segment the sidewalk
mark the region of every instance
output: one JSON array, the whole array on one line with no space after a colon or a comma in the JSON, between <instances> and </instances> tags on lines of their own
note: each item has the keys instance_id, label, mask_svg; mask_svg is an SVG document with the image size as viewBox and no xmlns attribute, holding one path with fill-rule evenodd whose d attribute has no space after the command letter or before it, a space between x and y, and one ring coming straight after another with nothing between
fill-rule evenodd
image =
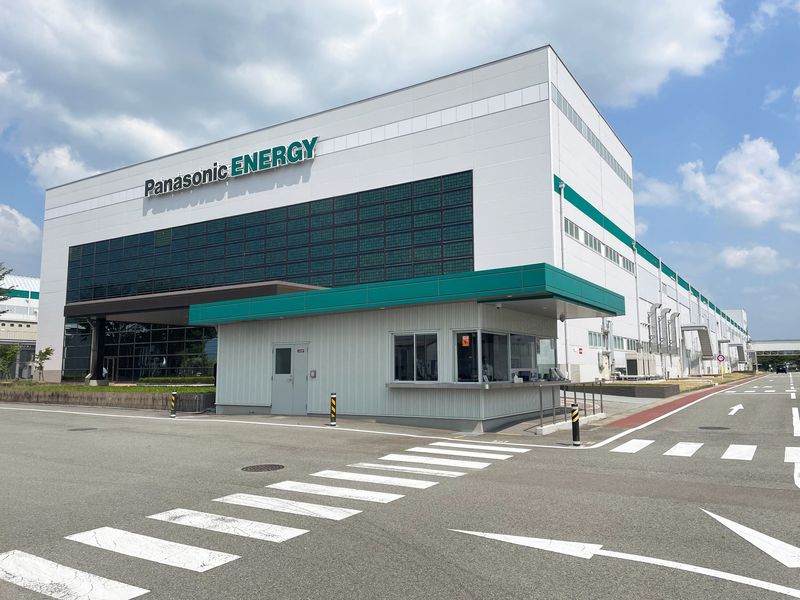
<instances>
[{"instance_id":1,"label":"sidewalk","mask_svg":"<svg viewBox=\"0 0 800 600\"><path fill-rule=\"evenodd\" d=\"M709 395L755 379L762 375L741 379L730 383L688 392L667 398L638 398L615 396L603 396L603 411L607 417L587 424L581 424L581 436L582 446L590 445L630 427L635 427ZM540 422L539 418L515 424L485 436L493 436L502 440L558 446L572 446L571 428L543 436L534 433ZM583 420L584 414L583 397L579 393L577 402ZM591 398L587 398L587 415L592 415ZM545 425L553 422L553 416L544 416ZM555 421L565 421L564 414L556 414ZM596 410L600 412L599 398L596 398ZM573 399L571 395L567 398L569 405Z\"/></svg>"}]
</instances>

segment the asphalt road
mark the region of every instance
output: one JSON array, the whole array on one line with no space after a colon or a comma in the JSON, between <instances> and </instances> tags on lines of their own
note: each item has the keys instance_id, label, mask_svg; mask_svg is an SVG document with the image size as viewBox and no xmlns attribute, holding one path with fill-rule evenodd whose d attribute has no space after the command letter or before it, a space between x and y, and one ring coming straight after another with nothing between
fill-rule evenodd
<instances>
[{"instance_id":1,"label":"asphalt road","mask_svg":"<svg viewBox=\"0 0 800 600\"><path fill-rule=\"evenodd\" d=\"M702 509L792 545L800 544L800 491L794 481L794 464L784 462L785 448L800 446L793 427L791 390L800 376L772 375L711 396L657 422L629 432L609 426L592 430L593 447L578 450L534 437L492 435L464 436L442 431L384 426L342 419L334 431L318 419L197 417L170 419L159 413L0 404L0 507L0 578L9 579L27 555L149 591L141 597L178 599L533 598L737 599L786 597L774 585L800 590L798 568L789 568L707 514ZM209 513L308 531L279 543L148 518L175 509ZM64 538L104 527L194 547L154 562ZM247 494L362 511L339 521L213 501L230 494ZM264 487L288 481L404 495L385 503ZM436 482L426 489L311 476L322 469ZM239 557L200 573L164 563L187 559L197 547ZM574 556L577 547L526 541L527 546L451 531L460 530L601 545L582 548L591 558ZM403 456L488 463L483 469L380 460L391 453ZM366 463L466 472L458 478L347 466ZM0 580L1 599L35 599L46 595ZM448 441L529 450L519 453L431 445ZM429 450L510 454L507 459L434 454ZM55 597L95 597L67 595L76 580L42 589ZM242 472L244 465L281 464L285 468L271 472ZM675 563L722 571L720 576L675 568ZM43 572L28 569L29 578L55 573L49 565ZM239 534L254 531L239 522L231 529ZM663 455L681 442L680 452L691 456ZM142 551L119 541L116 550ZM205 519L205 526L219 527L224 520ZM614 451L624 444L638 452ZM721 458L737 451L741 459ZM650 559L673 561L659 566Z\"/></svg>"}]
</instances>

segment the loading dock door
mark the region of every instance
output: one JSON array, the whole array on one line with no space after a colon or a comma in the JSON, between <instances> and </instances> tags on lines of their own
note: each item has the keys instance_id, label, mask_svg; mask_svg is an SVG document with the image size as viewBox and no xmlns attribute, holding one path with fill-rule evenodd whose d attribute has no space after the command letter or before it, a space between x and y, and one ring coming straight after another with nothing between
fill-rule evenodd
<instances>
[{"instance_id":1,"label":"loading dock door","mask_svg":"<svg viewBox=\"0 0 800 600\"><path fill-rule=\"evenodd\" d=\"M272 400L272 413L287 415L307 415L308 377L308 348L307 344L286 344L284 345L275 345L273 353L273 370L271 396Z\"/></svg>"}]
</instances>

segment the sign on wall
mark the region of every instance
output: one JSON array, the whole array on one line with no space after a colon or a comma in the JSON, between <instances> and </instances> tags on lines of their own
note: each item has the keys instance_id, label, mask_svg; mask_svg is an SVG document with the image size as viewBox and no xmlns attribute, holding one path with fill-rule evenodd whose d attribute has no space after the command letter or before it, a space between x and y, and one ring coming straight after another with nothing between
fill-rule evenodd
<instances>
[{"instance_id":1,"label":"sign on wall","mask_svg":"<svg viewBox=\"0 0 800 600\"><path fill-rule=\"evenodd\" d=\"M316 145L320 137L316 136L312 138L293 141L286 145L278 145L251 153L232 157L227 163L214 162L211 167L186 174L160 180L150 179L145 181L145 197L152 197L164 194L176 192L237 177L299 163L313 159Z\"/></svg>"}]
</instances>

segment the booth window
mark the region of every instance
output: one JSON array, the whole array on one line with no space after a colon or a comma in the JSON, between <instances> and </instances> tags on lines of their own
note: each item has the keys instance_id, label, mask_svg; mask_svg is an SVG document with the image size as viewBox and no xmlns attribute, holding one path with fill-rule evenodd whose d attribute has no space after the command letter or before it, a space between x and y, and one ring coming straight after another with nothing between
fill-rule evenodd
<instances>
[{"instance_id":1,"label":"booth window","mask_svg":"<svg viewBox=\"0 0 800 600\"><path fill-rule=\"evenodd\" d=\"M488 331L455 331L456 357L456 374L458 382L502 382L518 378L524 381L534 381L542 379L550 379L550 369L556 367L556 349L555 340L551 338L539 338L531 335L487 332Z\"/></svg>"},{"instance_id":2,"label":"booth window","mask_svg":"<svg viewBox=\"0 0 800 600\"><path fill-rule=\"evenodd\" d=\"M456 350L457 382L478 382L478 333L474 331L456 333Z\"/></svg>"},{"instance_id":3,"label":"booth window","mask_svg":"<svg viewBox=\"0 0 800 600\"><path fill-rule=\"evenodd\" d=\"M436 333L414 333L416 334L394 335L394 380L399 381L438 381L438 346Z\"/></svg>"},{"instance_id":4,"label":"booth window","mask_svg":"<svg viewBox=\"0 0 800 600\"><path fill-rule=\"evenodd\" d=\"M481 332L482 370L482 380L487 382L496 381L506 381L510 380L509 373L509 336L506 334L498 334Z\"/></svg>"},{"instance_id":5,"label":"booth window","mask_svg":"<svg viewBox=\"0 0 800 600\"><path fill-rule=\"evenodd\" d=\"M518 376L526 381L531 379L536 370L535 358L536 350L536 338L532 336L513 334L510 336L511 342L511 365L512 375Z\"/></svg>"},{"instance_id":6,"label":"booth window","mask_svg":"<svg viewBox=\"0 0 800 600\"><path fill-rule=\"evenodd\" d=\"M549 377L550 368L557 368L556 359L556 344L554 338L537 338L537 354L536 356L537 368L541 377Z\"/></svg>"}]
</instances>

